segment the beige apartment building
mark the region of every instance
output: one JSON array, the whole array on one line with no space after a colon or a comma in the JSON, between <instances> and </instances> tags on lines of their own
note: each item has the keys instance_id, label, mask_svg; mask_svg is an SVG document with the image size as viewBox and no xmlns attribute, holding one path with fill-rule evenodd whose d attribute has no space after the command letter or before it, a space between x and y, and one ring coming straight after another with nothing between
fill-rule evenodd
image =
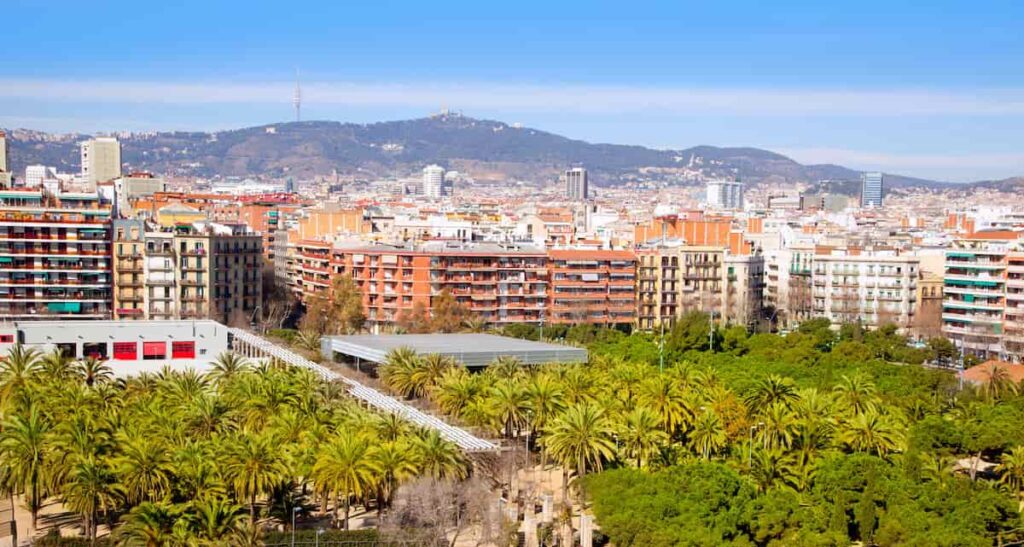
<instances>
[{"instance_id":1,"label":"beige apartment building","mask_svg":"<svg viewBox=\"0 0 1024 547\"><path fill-rule=\"evenodd\" d=\"M726 247L710 246L695 246L676 244L638 250L638 320L639 329L650 330L660 326L671 327L678 318L691 311L710 313L716 320L724 323L751 326L761 317L764 297L765 262L760 254L732 254Z\"/></svg>"},{"instance_id":2,"label":"beige apartment building","mask_svg":"<svg viewBox=\"0 0 1024 547\"><path fill-rule=\"evenodd\" d=\"M121 149L119 141L112 137L98 137L81 143L80 157L81 161L81 174L86 183L94 187L97 183L112 181L122 177Z\"/></svg>"},{"instance_id":3,"label":"beige apartment building","mask_svg":"<svg viewBox=\"0 0 1024 547\"><path fill-rule=\"evenodd\" d=\"M121 319L174 319L207 318L230 324L247 324L262 302L262 236L243 225L200 223L159 230L141 220L114 220L114 317Z\"/></svg>"}]
</instances>

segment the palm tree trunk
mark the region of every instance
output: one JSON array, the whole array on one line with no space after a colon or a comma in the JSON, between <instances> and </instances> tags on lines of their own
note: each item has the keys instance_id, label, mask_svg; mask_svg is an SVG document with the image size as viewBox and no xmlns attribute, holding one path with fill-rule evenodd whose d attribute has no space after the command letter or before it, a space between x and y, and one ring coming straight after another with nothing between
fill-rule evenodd
<instances>
[{"instance_id":1,"label":"palm tree trunk","mask_svg":"<svg viewBox=\"0 0 1024 547\"><path fill-rule=\"evenodd\" d=\"M349 528L350 501L350 493L346 488L344 499L344 520L343 529L347 531Z\"/></svg>"},{"instance_id":2,"label":"palm tree trunk","mask_svg":"<svg viewBox=\"0 0 1024 547\"><path fill-rule=\"evenodd\" d=\"M12 529L12 545L17 547L18 543L17 529L16 525ZM14 499L13 488L9 493L9 497L10 505L12 509L12 516L15 507L15 503ZM35 531L33 527L33 532Z\"/></svg>"},{"instance_id":3,"label":"palm tree trunk","mask_svg":"<svg viewBox=\"0 0 1024 547\"><path fill-rule=\"evenodd\" d=\"M250 517L250 522L255 526L256 518L256 495L254 491L250 497L249 509Z\"/></svg>"},{"instance_id":4,"label":"palm tree trunk","mask_svg":"<svg viewBox=\"0 0 1024 547\"><path fill-rule=\"evenodd\" d=\"M32 497L30 501L32 516L32 525L31 532L35 533L37 529L37 523L40 503L39 503L38 480L35 472L33 472L32 484L31 488L32 492Z\"/></svg>"}]
</instances>

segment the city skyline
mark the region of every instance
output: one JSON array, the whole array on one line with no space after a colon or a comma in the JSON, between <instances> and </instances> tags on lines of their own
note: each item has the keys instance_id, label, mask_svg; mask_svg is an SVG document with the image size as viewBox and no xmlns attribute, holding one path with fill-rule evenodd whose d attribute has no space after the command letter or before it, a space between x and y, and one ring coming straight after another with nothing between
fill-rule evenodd
<instances>
[{"instance_id":1,"label":"city skyline","mask_svg":"<svg viewBox=\"0 0 1024 547\"><path fill-rule=\"evenodd\" d=\"M439 9L398 3L370 6L256 6L242 14L230 6L202 6L203 18L191 17L188 4L172 10L131 6L133 33L113 22L102 33L125 31L119 41L100 40L87 23L121 7L115 1L95 13L67 4L43 20L31 2L8 5L12 43L34 43L32 48L18 48L0 61L0 126L56 131L179 130L226 129L293 119L294 68L302 71L303 118L368 122L418 117L445 106L479 117L503 120L586 140L676 149L695 145L752 146L777 151L804 163L837 163L861 170L878 170L953 182L1024 175L1024 156L1013 145L1024 137L1024 80L1013 67L1024 50L1011 25L1023 8L1007 2L986 2L990 10L945 3L927 12L866 1L855 9L791 2L769 8L746 2L726 6L648 4L624 8L610 4L541 6L529 3L506 9L451 2ZM576 33L558 32L567 21L575 21ZM74 36L50 42L35 39L41 35ZM954 33L971 39L949 40Z\"/></svg>"}]
</instances>

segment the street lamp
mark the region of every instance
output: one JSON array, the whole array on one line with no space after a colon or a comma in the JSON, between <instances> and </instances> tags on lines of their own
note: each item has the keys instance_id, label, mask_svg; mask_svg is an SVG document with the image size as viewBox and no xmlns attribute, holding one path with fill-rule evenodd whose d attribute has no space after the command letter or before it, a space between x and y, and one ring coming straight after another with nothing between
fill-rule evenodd
<instances>
[{"instance_id":1,"label":"street lamp","mask_svg":"<svg viewBox=\"0 0 1024 547\"><path fill-rule=\"evenodd\" d=\"M295 506L297 507L293 507L291 518L292 516L291 535L291 547L295 547L295 528L296 514L301 511L301 507Z\"/></svg>"},{"instance_id":2,"label":"street lamp","mask_svg":"<svg viewBox=\"0 0 1024 547\"><path fill-rule=\"evenodd\" d=\"M315 547L318 547L319 543L319 537L326 531L322 528L318 528L316 532L315 537Z\"/></svg>"}]
</instances>

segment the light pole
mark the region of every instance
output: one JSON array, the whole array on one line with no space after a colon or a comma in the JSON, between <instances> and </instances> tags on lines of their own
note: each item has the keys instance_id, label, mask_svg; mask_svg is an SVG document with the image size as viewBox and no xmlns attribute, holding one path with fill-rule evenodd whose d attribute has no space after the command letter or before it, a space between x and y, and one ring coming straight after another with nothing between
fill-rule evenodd
<instances>
[{"instance_id":1,"label":"light pole","mask_svg":"<svg viewBox=\"0 0 1024 547\"><path fill-rule=\"evenodd\" d=\"M326 531L322 528L318 528L316 532L315 537L315 547L318 547L319 543L319 537Z\"/></svg>"},{"instance_id":2,"label":"light pole","mask_svg":"<svg viewBox=\"0 0 1024 547\"><path fill-rule=\"evenodd\" d=\"M664 319L662 316L659 321L660 325L660 330L659 357L659 372L663 374L664 364Z\"/></svg>"},{"instance_id":3,"label":"light pole","mask_svg":"<svg viewBox=\"0 0 1024 547\"><path fill-rule=\"evenodd\" d=\"M296 514L301 511L301 507L292 507L292 513L291 518L292 516L291 533L291 547L295 547L295 528Z\"/></svg>"}]
</instances>

